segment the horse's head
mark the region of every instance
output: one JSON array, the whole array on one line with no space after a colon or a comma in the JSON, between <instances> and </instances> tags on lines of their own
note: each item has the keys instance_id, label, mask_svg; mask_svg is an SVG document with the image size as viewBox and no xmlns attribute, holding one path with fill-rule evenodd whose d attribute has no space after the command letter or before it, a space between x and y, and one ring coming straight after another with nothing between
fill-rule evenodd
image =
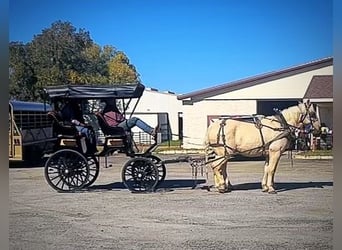
<instances>
[{"instance_id":1,"label":"horse's head","mask_svg":"<svg viewBox=\"0 0 342 250\"><path fill-rule=\"evenodd\" d=\"M319 135L321 130L320 129L321 126L320 121L317 115L314 107L310 100L307 100L307 102L299 104L299 107L301 111L301 115L300 120L299 122L305 125L306 125L310 124L312 128L312 132L314 136L318 136Z\"/></svg>"}]
</instances>

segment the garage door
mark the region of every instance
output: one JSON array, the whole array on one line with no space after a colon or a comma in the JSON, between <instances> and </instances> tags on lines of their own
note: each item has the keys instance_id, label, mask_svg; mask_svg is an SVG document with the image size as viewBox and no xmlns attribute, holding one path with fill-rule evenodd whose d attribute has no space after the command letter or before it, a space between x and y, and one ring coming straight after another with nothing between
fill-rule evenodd
<instances>
[{"instance_id":1,"label":"garage door","mask_svg":"<svg viewBox=\"0 0 342 250\"><path fill-rule=\"evenodd\" d=\"M269 115L274 115L275 113L273 109L276 108L280 110L282 110L291 106L293 106L298 105L298 101L300 101L299 99L297 100L258 100L257 103L257 112L258 114Z\"/></svg>"}]
</instances>

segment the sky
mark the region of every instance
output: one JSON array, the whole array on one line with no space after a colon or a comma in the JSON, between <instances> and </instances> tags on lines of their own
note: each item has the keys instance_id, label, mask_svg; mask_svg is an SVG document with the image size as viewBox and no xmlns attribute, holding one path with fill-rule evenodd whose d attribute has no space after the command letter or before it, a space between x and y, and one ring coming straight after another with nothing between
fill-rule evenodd
<instances>
[{"instance_id":1,"label":"sky","mask_svg":"<svg viewBox=\"0 0 342 250\"><path fill-rule=\"evenodd\" d=\"M170 91L180 94L184 94L287 68L333 56L333 0L163 0L92 0L61 0L57 1L37 0L10 0L9 5L9 40L27 43L58 20L70 22L77 30L82 29L88 31L94 43L101 46L110 45L125 53L140 75L140 79L145 86L163 91Z\"/></svg>"}]
</instances>

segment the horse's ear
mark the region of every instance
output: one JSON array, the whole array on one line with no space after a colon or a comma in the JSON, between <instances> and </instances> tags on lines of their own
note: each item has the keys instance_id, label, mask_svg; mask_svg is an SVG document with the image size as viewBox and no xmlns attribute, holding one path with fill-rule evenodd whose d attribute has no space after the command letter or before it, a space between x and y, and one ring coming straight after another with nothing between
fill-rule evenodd
<instances>
[{"instance_id":1,"label":"horse's ear","mask_svg":"<svg viewBox=\"0 0 342 250\"><path fill-rule=\"evenodd\" d=\"M307 108L310 107L311 104L309 99L307 99L306 102L302 101L304 102L298 101L298 104L302 104L300 103L305 104L303 105Z\"/></svg>"},{"instance_id":2,"label":"horse's ear","mask_svg":"<svg viewBox=\"0 0 342 250\"><path fill-rule=\"evenodd\" d=\"M305 105L306 109L309 109L311 105L311 103L309 99L305 102Z\"/></svg>"}]
</instances>

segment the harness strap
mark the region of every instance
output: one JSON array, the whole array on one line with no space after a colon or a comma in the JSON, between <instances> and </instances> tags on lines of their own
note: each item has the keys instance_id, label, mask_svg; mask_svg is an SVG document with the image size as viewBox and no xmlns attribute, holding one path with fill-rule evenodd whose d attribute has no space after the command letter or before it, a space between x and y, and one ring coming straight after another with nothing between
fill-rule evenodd
<instances>
[{"instance_id":1,"label":"harness strap","mask_svg":"<svg viewBox=\"0 0 342 250\"><path fill-rule=\"evenodd\" d=\"M262 146L261 146L263 150L262 155L266 154L265 153L265 144L264 137L262 131L263 124L262 124L260 119L258 117L254 116L253 119L254 122L256 127L259 131L262 143Z\"/></svg>"},{"instance_id":2,"label":"harness strap","mask_svg":"<svg viewBox=\"0 0 342 250\"><path fill-rule=\"evenodd\" d=\"M220 144L220 138L222 138L223 145L224 143L225 145L225 140L224 127L226 124L226 119L222 119L221 121L219 130L217 136L217 144Z\"/></svg>"},{"instance_id":3,"label":"harness strap","mask_svg":"<svg viewBox=\"0 0 342 250\"><path fill-rule=\"evenodd\" d=\"M263 153L264 155L265 149L274 141L287 137L290 141L293 137L291 130L284 130L283 132L278 135L272 140L266 143L265 143L261 146L251 149L243 151L238 152L237 150L232 148L225 144L219 144L221 143L215 144L211 144L211 146L224 146L226 150L227 148L230 149L236 153L244 153L263 147ZM205 163L205 165L221 160L216 166L220 165L221 163L227 159L228 155L227 151L224 152L226 152L225 155L217 158L207 160ZM266 156L266 161L268 161L268 156L266 155L263 156Z\"/></svg>"},{"instance_id":4,"label":"harness strap","mask_svg":"<svg viewBox=\"0 0 342 250\"><path fill-rule=\"evenodd\" d=\"M258 147L251 149L243 151L238 151L234 148L233 148L226 144L226 140L224 130L224 126L225 128L227 118L222 119L217 135L217 142L215 143L210 144L210 146L221 146L225 148L225 156L219 158L212 161L215 161L222 158L226 158L228 154L228 149L232 150L233 154L240 153L245 153L253 150L262 148L262 155L265 155L265 152L268 148L271 143L279 139L285 138L286 137L291 141L294 137L293 132L283 116L280 111L277 117L282 127L280 128L274 128L267 126L263 125L258 117L254 116L253 119L255 126L259 131L262 143L262 145ZM263 127L267 127L276 131L282 131L282 133L278 134L274 139L266 143L265 142L262 130ZM220 139L222 139L222 142L220 142ZM276 112L279 110L275 110Z\"/></svg>"},{"instance_id":5,"label":"harness strap","mask_svg":"<svg viewBox=\"0 0 342 250\"><path fill-rule=\"evenodd\" d=\"M225 150L225 155L224 157L225 159L228 154L228 149L232 150L234 154L235 153L242 153L240 152L239 152L234 148L233 148L226 144L226 140L224 130L224 126L225 128L227 118L225 118L221 120L220 127L217 134L217 143L215 144L210 144L210 146L223 146ZM263 156L265 153L265 148L266 150L264 138L262 131L263 124L262 124L260 119L258 117L254 116L253 115L253 120L256 127L259 131L262 142L262 146L254 148L256 149L259 148L263 148ZM220 139L222 139L222 143L220 143ZM247 152L249 151L249 150L245 151L242 152Z\"/></svg>"},{"instance_id":6,"label":"harness strap","mask_svg":"<svg viewBox=\"0 0 342 250\"><path fill-rule=\"evenodd\" d=\"M282 128L289 129L289 125L283 115L280 110L275 108L276 109L272 109L276 112L276 116L275 116L279 121L282 127Z\"/></svg>"}]
</instances>

